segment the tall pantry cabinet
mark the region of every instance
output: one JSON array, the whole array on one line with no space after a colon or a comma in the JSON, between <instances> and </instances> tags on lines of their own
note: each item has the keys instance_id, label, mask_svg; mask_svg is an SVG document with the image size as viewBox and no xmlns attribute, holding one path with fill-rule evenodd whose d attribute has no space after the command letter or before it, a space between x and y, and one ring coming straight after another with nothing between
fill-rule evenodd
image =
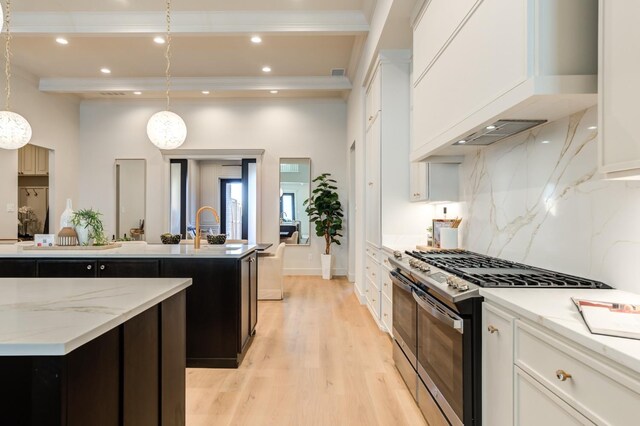
<instances>
[{"instance_id":1,"label":"tall pantry cabinet","mask_svg":"<svg viewBox=\"0 0 640 426\"><path fill-rule=\"evenodd\" d=\"M407 222L404 218L408 212L405 208L409 202L405 191L409 186L409 160L410 138L409 108L410 84L410 51L406 50L381 51L369 82L366 98L365 175L366 179L365 200L365 236L366 240L364 290L368 307L379 326L390 332L392 328L391 319L392 295L386 259L388 255L382 251L383 235L398 233Z\"/></svg>"}]
</instances>

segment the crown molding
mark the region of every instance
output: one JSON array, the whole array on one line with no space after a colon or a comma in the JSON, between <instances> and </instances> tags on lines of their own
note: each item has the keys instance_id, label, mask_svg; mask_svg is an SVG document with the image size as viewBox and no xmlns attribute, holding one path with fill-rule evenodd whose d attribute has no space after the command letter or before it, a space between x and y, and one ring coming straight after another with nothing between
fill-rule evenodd
<instances>
[{"instance_id":1,"label":"crown molding","mask_svg":"<svg viewBox=\"0 0 640 426\"><path fill-rule=\"evenodd\" d=\"M367 19L361 11L234 11L214 12L210 11L172 12L172 34L225 34L310 32L315 33L356 34L369 32L369 25ZM137 35L156 34L166 32L166 16L164 12L24 12L12 14L12 30L15 34L36 35L42 34L91 35Z\"/></svg>"},{"instance_id":2,"label":"crown molding","mask_svg":"<svg viewBox=\"0 0 640 426\"><path fill-rule=\"evenodd\" d=\"M353 86L347 77L318 76L306 77L275 77L172 77L171 82L171 88L173 92L206 90L215 91L246 91L269 90L350 90ZM88 93L141 91L150 92L166 90L166 78L131 78L127 79L105 78L90 78L86 79L72 78L41 78L39 84L40 91L54 93Z\"/></svg>"}]
</instances>

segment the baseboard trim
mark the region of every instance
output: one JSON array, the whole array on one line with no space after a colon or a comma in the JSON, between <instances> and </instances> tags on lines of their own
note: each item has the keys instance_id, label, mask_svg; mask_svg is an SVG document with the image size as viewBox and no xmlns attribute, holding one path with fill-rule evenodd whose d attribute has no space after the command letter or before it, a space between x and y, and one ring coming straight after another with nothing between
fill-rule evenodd
<instances>
[{"instance_id":1,"label":"baseboard trim","mask_svg":"<svg viewBox=\"0 0 640 426\"><path fill-rule=\"evenodd\" d=\"M259 289L258 292L258 300L282 300L283 298L283 294L282 290L278 289Z\"/></svg>"},{"instance_id":2,"label":"baseboard trim","mask_svg":"<svg viewBox=\"0 0 640 426\"><path fill-rule=\"evenodd\" d=\"M354 292L360 303L362 305L366 304L366 296L361 292L359 287L357 283L355 283L354 286Z\"/></svg>"},{"instance_id":3,"label":"baseboard trim","mask_svg":"<svg viewBox=\"0 0 640 426\"><path fill-rule=\"evenodd\" d=\"M322 272L321 268L283 268L283 275L288 276L296 275L309 276L321 276ZM333 276L338 277L347 276L347 272L346 268L338 268L333 270Z\"/></svg>"},{"instance_id":4,"label":"baseboard trim","mask_svg":"<svg viewBox=\"0 0 640 426\"><path fill-rule=\"evenodd\" d=\"M356 277L355 273L350 273L349 272L348 277L349 282L354 283L355 283L356 279Z\"/></svg>"}]
</instances>

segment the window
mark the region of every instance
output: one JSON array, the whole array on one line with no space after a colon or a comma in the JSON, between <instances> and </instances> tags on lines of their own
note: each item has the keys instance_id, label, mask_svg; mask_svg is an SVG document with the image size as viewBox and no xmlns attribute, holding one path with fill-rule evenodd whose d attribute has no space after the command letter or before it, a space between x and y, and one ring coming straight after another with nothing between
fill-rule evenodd
<instances>
[{"instance_id":1,"label":"window","mask_svg":"<svg viewBox=\"0 0 640 426\"><path fill-rule=\"evenodd\" d=\"M296 220L295 209L295 193L283 193L280 200L280 204L282 215L282 221L288 222Z\"/></svg>"}]
</instances>

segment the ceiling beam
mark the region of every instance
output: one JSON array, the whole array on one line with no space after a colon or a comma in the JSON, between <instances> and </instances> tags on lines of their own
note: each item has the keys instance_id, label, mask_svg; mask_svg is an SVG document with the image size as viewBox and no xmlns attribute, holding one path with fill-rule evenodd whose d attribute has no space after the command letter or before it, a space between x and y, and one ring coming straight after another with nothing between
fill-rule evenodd
<instances>
[{"instance_id":1,"label":"ceiling beam","mask_svg":"<svg viewBox=\"0 0 640 426\"><path fill-rule=\"evenodd\" d=\"M349 90L353 87L347 77L318 76L314 77L275 77L173 77L171 81L171 90L177 92L184 91L188 92L205 90L216 91L245 91L268 90ZM39 84L40 91L52 93L87 93L140 91L149 92L162 91L166 90L166 78L131 78L127 79L103 78L42 78Z\"/></svg>"},{"instance_id":2,"label":"ceiling beam","mask_svg":"<svg viewBox=\"0 0 640 426\"><path fill-rule=\"evenodd\" d=\"M291 33L307 32L312 33L356 34L368 32L369 25L365 16L361 11L234 11L214 12L210 11L172 12L172 34L198 34ZM17 34L32 35L53 34L60 35L139 35L160 34L166 32L166 17L164 12L30 12L14 13L12 20L12 31Z\"/></svg>"}]
</instances>

